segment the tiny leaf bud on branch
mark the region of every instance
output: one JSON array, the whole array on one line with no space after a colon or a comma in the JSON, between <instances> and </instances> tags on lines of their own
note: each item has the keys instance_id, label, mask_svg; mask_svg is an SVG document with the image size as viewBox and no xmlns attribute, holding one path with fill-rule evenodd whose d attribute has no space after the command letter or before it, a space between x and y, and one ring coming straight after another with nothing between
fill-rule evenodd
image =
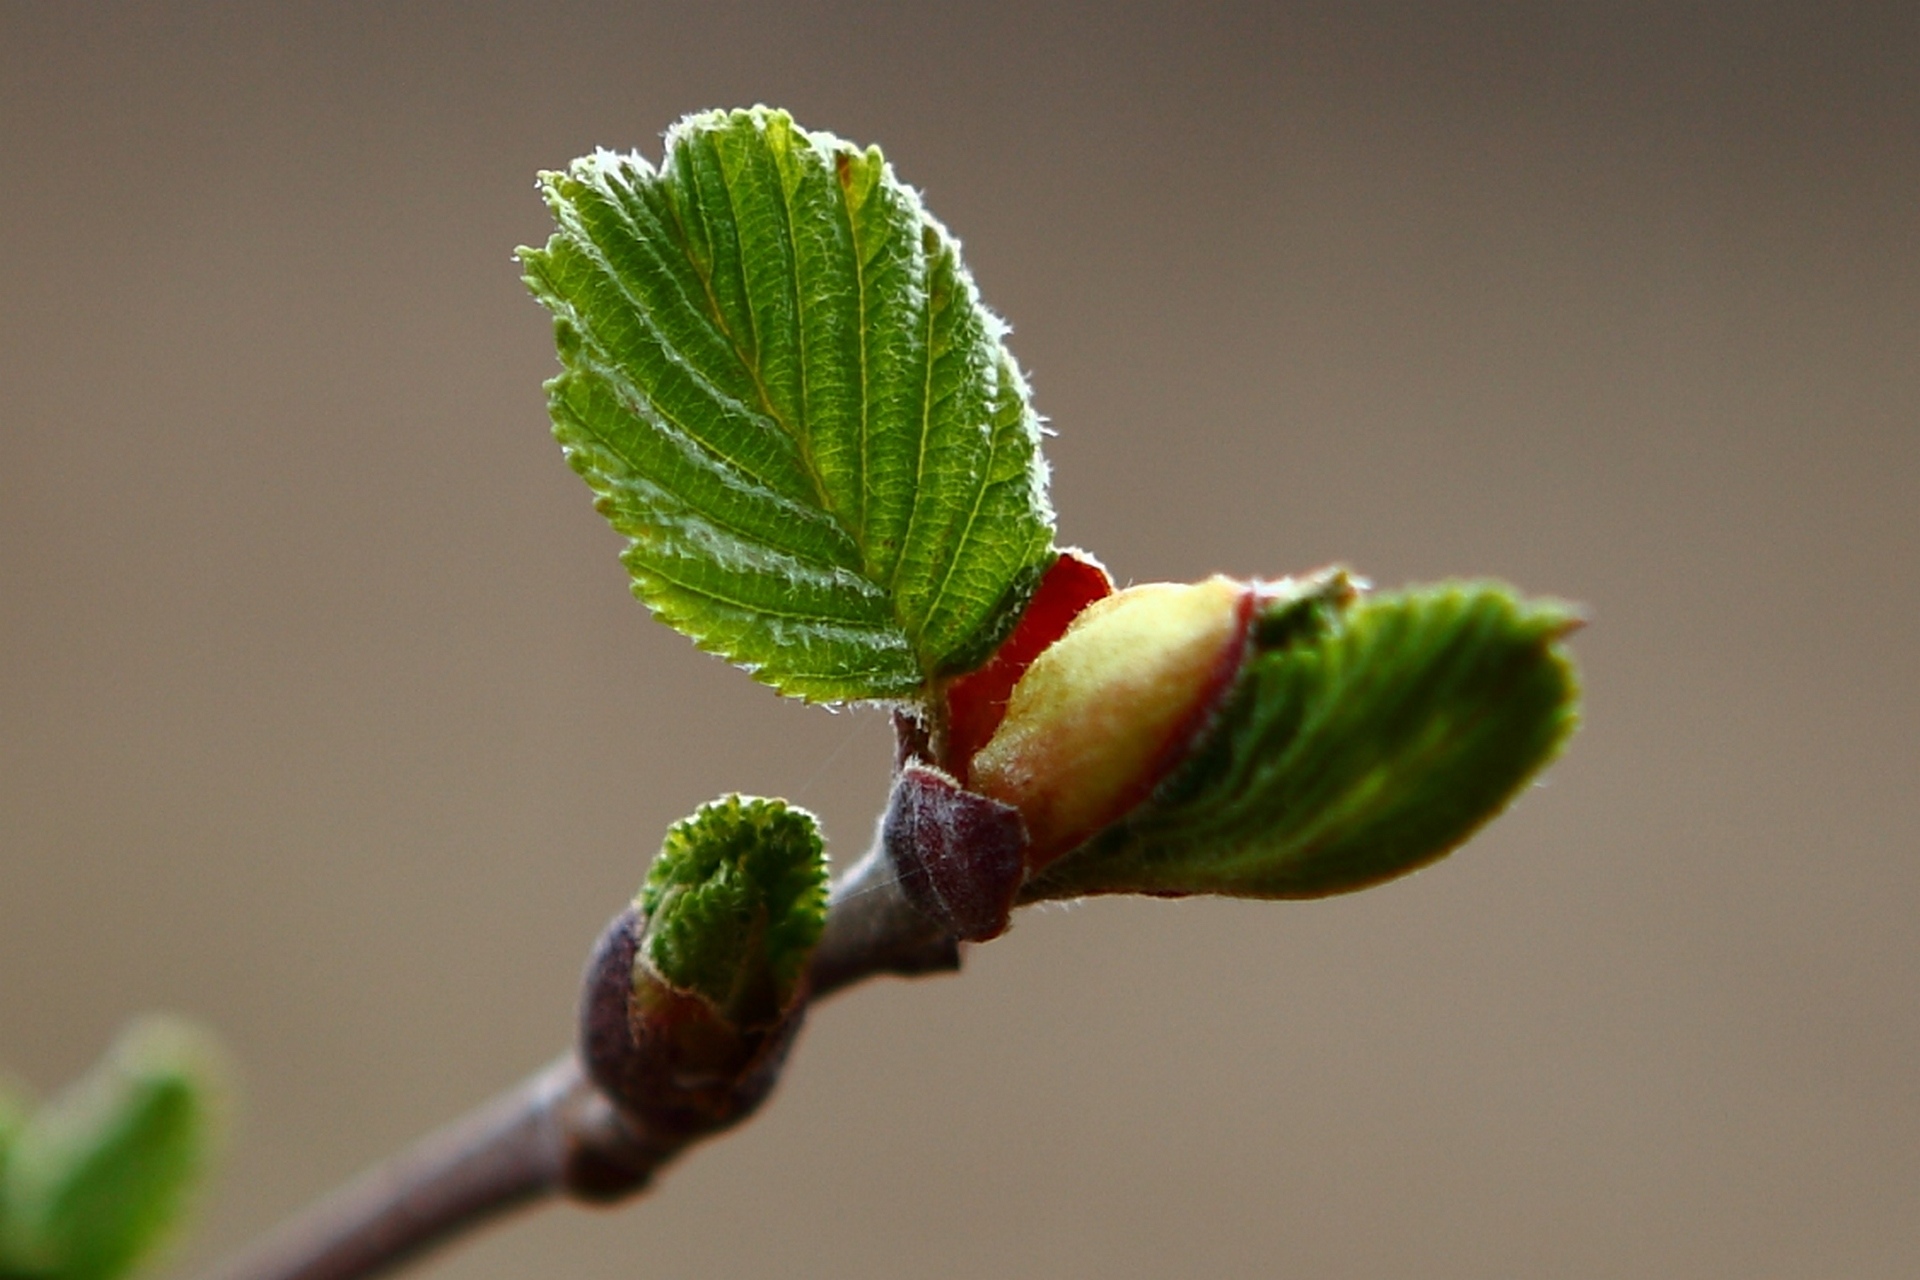
<instances>
[{"instance_id":1,"label":"tiny leaf bud on branch","mask_svg":"<svg viewBox=\"0 0 1920 1280\"><path fill-rule=\"evenodd\" d=\"M733 1124L750 1113L769 1092L804 1015L807 964L823 930L827 904L827 867L813 816L782 801L731 796L711 803L670 829L636 902L611 923L590 964L582 1017L583 1057L592 1078L651 1141L670 1147Z\"/></svg>"}]
</instances>

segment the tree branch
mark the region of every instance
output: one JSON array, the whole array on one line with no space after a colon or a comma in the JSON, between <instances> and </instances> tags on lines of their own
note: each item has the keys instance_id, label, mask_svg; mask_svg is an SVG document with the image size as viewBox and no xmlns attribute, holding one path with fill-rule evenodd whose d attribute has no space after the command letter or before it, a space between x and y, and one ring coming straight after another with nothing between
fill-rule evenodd
<instances>
[{"instance_id":1,"label":"tree branch","mask_svg":"<svg viewBox=\"0 0 1920 1280\"><path fill-rule=\"evenodd\" d=\"M654 1171L677 1155L684 1143L647 1134L623 1117L583 1072L577 1053L569 1053L512 1089L324 1199L215 1272L210 1280L357 1280L381 1274L512 1210L558 1196L602 1204L624 1199L646 1188ZM908 904L884 852L877 844L834 885L825 929L808 971L812 999L821 999L875 975L910 976L959 968L958 943Z\"/></svg>"},{"instance_id":2,"label":"tree branch","mask_svg":"<svg viewBox=\"0 0 1920 1280\"><path fill-rule=\"evenodd\" d=\"M961 962L957 940L910 904L878 838L873 848L834 885L824 932L811 961L809 975L813 1000L822 999L854 983L883 974L910 976L958 970Z\"/></svg>"}]
</instances>

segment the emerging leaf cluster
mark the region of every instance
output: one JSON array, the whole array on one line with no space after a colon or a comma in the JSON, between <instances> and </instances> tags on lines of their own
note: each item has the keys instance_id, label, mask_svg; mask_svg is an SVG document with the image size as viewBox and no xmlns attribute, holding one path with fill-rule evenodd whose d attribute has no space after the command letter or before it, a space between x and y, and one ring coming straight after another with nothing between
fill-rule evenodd
<instances>
[{"instance_id":1,"label":"emerging leaf cluster","mask_svg":"<svg viewBox=\"0 0 1920 1280\"><path fill-rule=\"evenodd\" d=\"M543 248L520 250L529 288L553 312L563 372L547 385L555 434L603 513L630 542L624 557L636 594L669 624L783 692L822 701L917 697L930 679L981 664L1010 627L1052 549L1038 421L998 320L982 306L954 241L875 150L798 128L785 112L759 109L692 115L669 131L662 165L602 150L540 180L558 229Z\"/></svg>"},{"instance_id":2,"label":"emerging leaf cluster","mask_svg":"<svg viewBox=\"0 0 1920 1280\"><path fill-rule=\"evenodd\" d=\"M0 1280L116 1280L147 1258L178 1220L205 1163L212 1138L220 1072L203 1040L178 1024L149 1019L128 1031L90 1075L35 1112L0 1098Z\"/></svg>"},{"instance_id":3,"label":"emerging leaf cluster","mask_svg":"<svg viewBox=\"0 0 1920 1280\"><path fill-rule=\"evenodd\" d=\"M1578 623L1564 604L1521 600L1497 583L1443 584L1354 600L1346 591L1322 591L1272 602L1254 624L1253 651L1232 697L1191 757L1128 819L1050 867L1025 895L1029 900L1105 892L1175 895L1207 893L1260 898L1312 898L1353 890L1405 873L1446 854L1497 813L1556 755L1577 723L1577 682L1561 639Z\"/></svg>"},{"instance_id":4,"label":"emerging leaf cluster","mask_svg":"<svg viewBox=\"0 0 1920 1280\"><path fill-rule=\"evenodd\" d=\"M759 108L691 115L668 132L662 163L600 151L540 180L557 228L543 248L520 250L529 287L553 315L562 372L548 384L550 414L564 453L621 534L635 593L665 621L784 692L814 700L918 700L941 739L935 682L979 668L1008 635L1054 555L1038 423L999 321L982 306L953 240L875 151L801 129L782 111ZM1573 623L1566 609L1487 584L1449 584L1364 599L1336 574L1266 593L1232 692L1142 803L1024 884L1022 900L1107 892L1309 898L1373 884L1442 856L1505 806L1562 745L1576 722L1577 685L1561 639ZM770 852L810 866L818 835L772 803L733 800L677 827L642 899L655 920L642 959L672 984L723 1005L737 1001L755 964L775 963L789 991L815 919L813 881L782 898Z\"/></svg>"},{"instance_id":5,"label":"emerging leaf cluster","mask_svg":"<svg viewBox=\"0 0 1920 1280\"><path fill-rule=\"evenodd\" d=\"M670 828L637 901L646 925L638 961L676 990L697 994L719 1011L740 1020L775 1014L790 1002L825 923L829 869L814 816L782 801L733 795L711 802Z\"/></svg>"}]
</instances>

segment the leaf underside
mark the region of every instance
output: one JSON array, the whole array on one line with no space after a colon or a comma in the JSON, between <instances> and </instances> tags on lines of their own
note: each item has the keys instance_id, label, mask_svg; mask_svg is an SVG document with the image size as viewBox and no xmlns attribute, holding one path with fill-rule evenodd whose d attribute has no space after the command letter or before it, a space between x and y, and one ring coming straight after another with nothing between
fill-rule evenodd
<instances>
[{"instance_id":1,"label":"leaf underside","mask_svg":"<svg viewBox=\"0 0 1920 1280\"><path fill-rule=\"evenodd\" d=\"M1577 683L1561 639L1575 622L1565 606L1521 601L1497 584L1452 584L1363 599L1344 609L1321 601L1257 623L1249 662L1230 701L1190 758L1134 815L1051 866L1022 893L1025 901L1096 893L1209 894L1262 898L1311 898L1354 890L1411 871L1449 852L1500 811L1559 750L1577 722Z\"/></svg>"},{"instance_id":2,"label":"leaf underside","mask_svg":"<svg viewBox=\"0 0 1920 1280\"><path fill-rule=\"evenodd\" d=\"M983 307L953 241L877 152L799 129L784 112L758 109L691 116L671 129L658 170L639 157L600 151L540 180L558 229L543 249L521 249L528 287L554 314L562 373L547 384L555 436L614 527L631 540L624 556L636 595L671 625L785 693L822 701L913 698L934 678L981 664L1008 629L1051 552L1052 526L1037 420L997 319Z\"/></svg>"}]
</instances>

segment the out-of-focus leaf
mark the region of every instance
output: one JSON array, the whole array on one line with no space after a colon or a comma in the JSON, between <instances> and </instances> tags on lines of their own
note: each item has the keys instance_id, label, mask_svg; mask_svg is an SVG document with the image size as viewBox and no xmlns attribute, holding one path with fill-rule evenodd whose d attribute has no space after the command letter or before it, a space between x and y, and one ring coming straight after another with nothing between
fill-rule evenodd
<instances>
[{"instance_id":1,"label":"out-of-focus leaf","mask_svg":"<svg viewBox=\"0 0 1920 1280\"><path fill-rule=\"evenodd\" d=\"M36 1112L18 1134L4 1169L6 1255L21 1273L48 1280L114 1280L148 1257L180 1218L210 1152L221 1074L209 1045L194 1031L171 1021L149 1019L130 1028L90 1074Z\"/></svg>"},{"instance_id":2,"label":"out-of-focus leaf","mask_svg":"<svg viewBox=\"0 0 1920 1280\"><path fill-rule=\"evenodd\" d=\"M9 1232L7 1226L8 1217L5 1192L8 1157L17 1138L30 1116L30 1109L25 1093L0 1076L0 1280L21 1280L27 1274L23 1266L17 1265L8 1242Z\"/></svg>"},{"instance_id":3,"label":"out-of-focus leaf","mask_svg":"<svg viewBox=\"0 0 1920 1280\"><path fill-rule=\"evenodd\" d=\"M24 1126L30 1114L30 1109L24 1094L4 1078L0 1076L0 1185L4 1185L4 1172L9 1152L19 1132Z\"/></svg>"}]
</instances>

